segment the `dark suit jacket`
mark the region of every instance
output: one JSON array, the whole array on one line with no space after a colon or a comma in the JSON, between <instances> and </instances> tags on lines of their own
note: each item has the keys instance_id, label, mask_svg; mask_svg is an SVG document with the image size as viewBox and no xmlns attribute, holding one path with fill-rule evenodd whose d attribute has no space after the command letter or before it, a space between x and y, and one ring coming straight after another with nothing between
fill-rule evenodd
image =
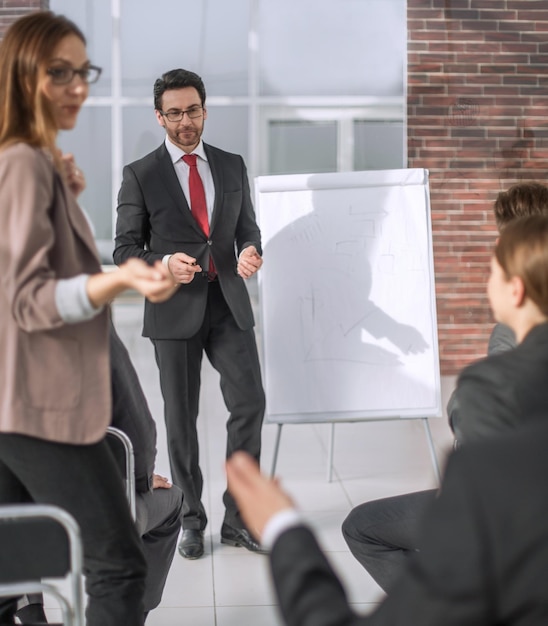
<instances>
[{"instance_id":1,"label":"dark suit jacket","mask_svg":"<svg viewBox=\"0 0 548 626\"><path fill-rule=\"evenodd\" d=\"M548 570L548 491L545 486L548 473L548 425L538 424L488 442L469 445L453 454L449 461L441 492L424 520L419 551L409 560L407 569L378 610L370 617L358 617L351 609L340 584L309 530L301 527L286 531L275 544L271 554L272 572L282 612L289 626L545 626L548 622L548 586L545 581Z\"/></svg>"},{"instance_id":2,"label":"dark suit jacket","mask_svg":"<svg viewBox=\"0 0 548 626\"><path fill-rule=\"evenodd\" d=\"M150 411L136 371L132 363L127 350L111 322L110 331L110 350L112 385L112 418L111 425L123 431L130 439L133 446L135 466L136 491L142 493L151 490L156 454L156 425Z\"/></svg>"},{"instance_id":3,"label":"dark suit jacket","mask_svg":"<svg viewBox=\"0 0 548 626\"><path fill-rule=\"evenodd\" d=\"M459 409L457 414L453 416L452 424L458 443L488 438L538 419L548 419L548 324L540 324L532 329L518 346L511 350L488 357L469 366L463 370L458 380L455 394Z\"/></svg>"},{"instance_id":4,"label":"dark suit jacket","mask_svg":"<svg viewBox=\"0 0 548 626\"><path fill-rule=\"evenodd\" d=\"M493 328L489 339L487 352L488 356L501 353L516 347L516 339L513 330L498 322ZM458 423L460 419L460 408L457 396L456 390L454 390L449 399L447 406L447 413L450 426L454 431L453 423Z\"/></svg>"},{"instance_id":5,"label":"dark suit jacket","mask_svg":"<svg viewBox=\"0 0 548 626\"><path fill-rule=\"evenodd\" d=\"M201 230L192 216L168 153L163 143L159 148L141 159L125 167L119 197L114 259L117 265L134 256L153 262L167 254L184 252L196 258L202 269L207 270L209 263L209 254L213 256L223 294L240 329L249 329L255 323L245 282L237 273L237 256L247 245L254 245L261 255L260 231L256 223L250 196L246 167L241 157L204 144L215 187L215 202L211 219L209 239ZM207 276L197 276L190 284L181 286L172 298L164 303L154 304L146 301L143 334L154 339L184 339L193 336L201 326L207 299Z\"/></svg>"}]
</instances>

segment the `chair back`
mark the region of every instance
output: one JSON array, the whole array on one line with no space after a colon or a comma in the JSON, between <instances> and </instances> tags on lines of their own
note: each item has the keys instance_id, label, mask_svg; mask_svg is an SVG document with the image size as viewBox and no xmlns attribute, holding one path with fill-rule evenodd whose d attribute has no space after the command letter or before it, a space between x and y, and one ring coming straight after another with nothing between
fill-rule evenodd
<instances>
[{"instance_id":1,"label":"chair back","mask_svg":"<svg viewBox=\"0 0 548 626\"><path fill-rule=\"evenodd\" d=\"M128 435L119 429L111 426L107 428L106 439L113 453L125 484L126 493L132 517L135 521L136 517L135 484L135 466L133 445Z\"/></svg>"},{"instance_id":2,"label":"chair back","mask_svg":"<svg viewBox=\"0 0 548 626\"><path fill-rule=\"evenodd\" d=\"M0 597L13 597L27 594L44 593L55 597L59 604L63 615L63 623L68 626L84 626L82 583L83 552L80 531L76 522L70 514L57 506L30 503L0 506ZM52 582L42 582L43 578L53 579L66 582L69 590L68 594Z\"/></svg>"}]
</instances>

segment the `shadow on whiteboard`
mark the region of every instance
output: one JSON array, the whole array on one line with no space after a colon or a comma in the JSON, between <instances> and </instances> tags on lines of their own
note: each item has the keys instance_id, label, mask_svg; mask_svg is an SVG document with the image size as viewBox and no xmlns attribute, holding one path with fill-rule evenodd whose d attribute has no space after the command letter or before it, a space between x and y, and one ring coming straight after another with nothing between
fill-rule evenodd
<instances>
[{"instance_id":1,"label":"shadow on whiteboard","mask_svg":"<svg viewBox=\"0 0 548 626\"><path fill-rule=\"evenodd\" d=\"M337 174L257 178L257 204L264 245L264 264L259 278L262 321L264 370L268 421L330 421L386 417L421 417L441 414L440 391L427 177L425 170L394 170Z\"/></svg>"}]
</instances>

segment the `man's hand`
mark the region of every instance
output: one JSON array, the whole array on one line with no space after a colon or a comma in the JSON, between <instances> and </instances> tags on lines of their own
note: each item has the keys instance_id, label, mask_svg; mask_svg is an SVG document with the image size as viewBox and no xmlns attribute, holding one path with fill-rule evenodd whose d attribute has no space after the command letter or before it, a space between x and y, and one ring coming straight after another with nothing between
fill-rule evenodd
<instances>
[{"instance_id":1,"label":"man's hand","mask_svg":"<svg viewBox=\"0 0 548 626\"><path fill-rule=\"evenodd\" d=\"M120 266L120 271L123 272L127 287L135 289L143 295L150 301L155 303L164 301L171 297L178 287L174 281L168 269L163 265L161 261L156 261L153 267L149 265L141 259L131 258Z\"/></svg>"},{"instance_id":2,"label":"man's hand","mask_svg":"<svg viewBox=\"0 0 548 626\"><path fill-rule=\"evenodd\" d=\"M168 489L172 487L172 483L170 482L168 478L155 474L153 474L153 489Z\"/></svg>"},{"instance_id":3,"label":"man's hand","mask_svg":"<svg viewBox=\"0 0 548 626\"><path fill-rule=\"evenodd\" d=\"M259 270L263 263L263 259L258 253L255 246L247 246L241 253L238 260L237 270L239 275L243 278L246 279L250 277Z\"/></svg>"},{"instance_id":4,"label":"man's hand","mask_svg":"<svg viewBox=\"0 0 548 626\"><path fill-rule=\"evenodd\" d=\"M261 473L258 464L249 454L240 451L234 453L226 463L226 470L228 482L228 489L236 501L247 527L257 538L261 539L267 522L277 513L285 509L294 508L291 498L281 489L276 480L269 479Z\"/></svg>"},{"instance_id":5,"label":"man's hand","mask_svg":"<svg viewBox=\"0 0 548 626\"><path fill-rule=\"evenodd\" d=\"M168 265L169 270L175 281L175 282L183 284L188 284L193 280L196 273L202 271L201 266L196 264L196 259L184 253L175 253L169 258Z\"/></svg>"}]
</instances>

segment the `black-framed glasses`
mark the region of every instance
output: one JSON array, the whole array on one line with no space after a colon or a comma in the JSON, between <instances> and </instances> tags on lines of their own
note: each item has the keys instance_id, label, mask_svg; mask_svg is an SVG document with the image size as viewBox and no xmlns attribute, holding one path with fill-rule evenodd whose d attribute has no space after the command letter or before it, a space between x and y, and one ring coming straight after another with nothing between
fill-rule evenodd
<instances>
[{"instance_id":1,"label":"black-framed glasses","mask_svg":"<svg viewBox=\"0 0 548 626\"><path fill-rule=\"evenodd\" d=\"M167 112L159 111L161 115L167 118L171 122L178 122L183 120L185 113L189 119L195 119L199 117L203 114L203 106L193 106L186 110L171 110Z\"/></svg>"},{"instance_id":2,"label":"black-framed glasses","mask_svg":"<svg viewBox=\"0 0 548 626\"><path fill-rule=\"evenodd\" d=\"M91 65L78 69L76 69L69 66L61 66L49 68L46 73L51 77L52 84L63 85L71 83L76 75L79 75L82 81L87 84L92 84L98 81L102 71L102 68L92 65Z\"/></svg>"}]
</instances>

